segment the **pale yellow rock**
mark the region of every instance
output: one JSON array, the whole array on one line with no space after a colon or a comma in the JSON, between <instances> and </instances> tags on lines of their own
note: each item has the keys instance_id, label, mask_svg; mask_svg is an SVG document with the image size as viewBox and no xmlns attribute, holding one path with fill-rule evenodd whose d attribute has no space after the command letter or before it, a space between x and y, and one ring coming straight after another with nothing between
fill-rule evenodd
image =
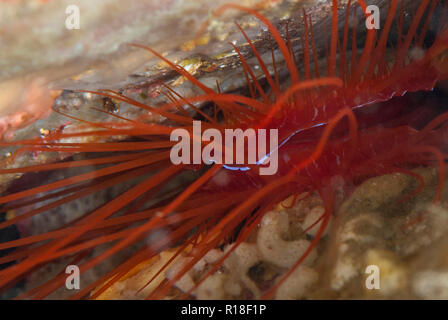
<instances>
[{"instance_id":1,"label":"pale yellow rock","mask_svg":"<svg viewBox=\"0 0 448 320\"><path fill-rule=\"evenodd\" d=\"M154 280L141 291L138 293L136 292L142 288L142 286L155 276L158 271L173 257L177 250L170 250L163 252L158 256L139 264L131 270L124 276L96 298L99 300L108 300L131 299L144 299L166 278L163 272L158 275ZM95 291L91 294L95 294Z\"/></svg>"}]
</instances>

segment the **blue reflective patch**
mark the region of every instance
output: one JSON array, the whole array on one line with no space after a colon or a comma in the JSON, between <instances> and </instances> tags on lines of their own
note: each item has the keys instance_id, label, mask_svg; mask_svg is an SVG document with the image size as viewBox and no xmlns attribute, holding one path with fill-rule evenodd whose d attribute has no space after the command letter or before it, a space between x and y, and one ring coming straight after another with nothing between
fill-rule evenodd
<instances>
[{"instance_id":1,"label":"blue reflective patch","mask_svg":"<svg viewBox=\"0 0 448 320\"><path fill-rule=\"evenodd\" d=\"M227 165L223 165L223 167L229 170L234 171L247 171L251 169L248 167L232 167Z\"/></svg>"}]
</instances>

